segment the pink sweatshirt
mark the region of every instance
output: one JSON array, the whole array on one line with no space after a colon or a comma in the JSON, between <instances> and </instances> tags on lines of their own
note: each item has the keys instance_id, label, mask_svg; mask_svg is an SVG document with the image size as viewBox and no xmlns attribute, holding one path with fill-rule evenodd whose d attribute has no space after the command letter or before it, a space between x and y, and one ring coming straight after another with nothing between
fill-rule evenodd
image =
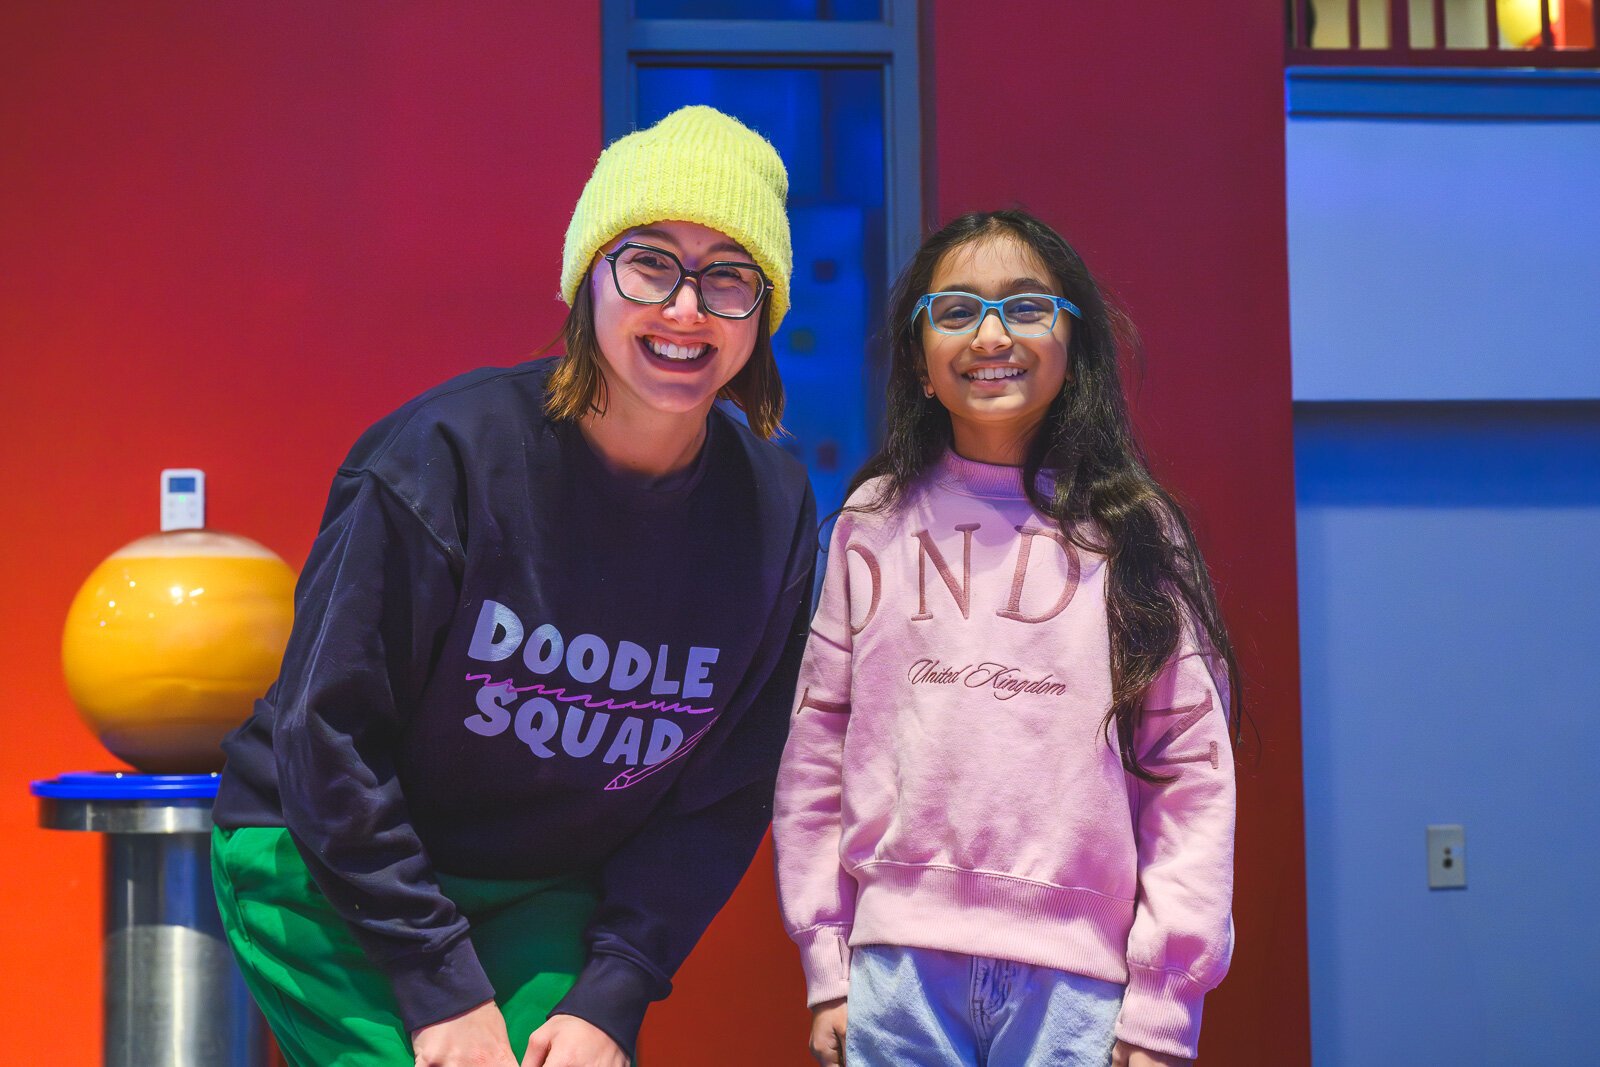
<instances>
[{"instance_id":1,"label":"pink sweatshirt","mask_svg":"<svg viewBox=\"0 0 1600 1067\"><path fill-rule=\"evenodd\" d=\"M785 927L801 949L810 1005L847 995L850 945L883 944L953 951L1056 968L1127 986L1116 1032L1120 1040L1172 1055L1195 1056L1203 995L1223 978L1231 955L1234 777L1223 695L1191 638L1151 691L1136 742L1143 767L1175 779L1151 785L1126 774L1100 728L1111 697L1104 558L1077 549L1024 498L1019 469L980 464L950 454L894 513L844 512L834 528L821 601L811 629L777 789L773 830ZM871 482L851 497L854 504L873 499Z\"/></svg>"}]
</instances>

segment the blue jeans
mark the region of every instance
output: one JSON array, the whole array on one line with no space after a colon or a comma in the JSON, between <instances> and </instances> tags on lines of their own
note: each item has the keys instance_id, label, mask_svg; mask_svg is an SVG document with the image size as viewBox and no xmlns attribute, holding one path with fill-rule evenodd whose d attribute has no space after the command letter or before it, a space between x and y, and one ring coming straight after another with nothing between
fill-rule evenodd
<instances>
[{"instance_id":1,"label":"blue jeans","mask_svg":"<svg viewBox=\"0 0 1600 1067\"><path fill-rule=\"evenodd\" d=\"M889 946L858 946L851 956L845 1067L1109 1067L1116 1023L1123 986L1049 968L948 952Z\"/></svg>"}]
</instances>

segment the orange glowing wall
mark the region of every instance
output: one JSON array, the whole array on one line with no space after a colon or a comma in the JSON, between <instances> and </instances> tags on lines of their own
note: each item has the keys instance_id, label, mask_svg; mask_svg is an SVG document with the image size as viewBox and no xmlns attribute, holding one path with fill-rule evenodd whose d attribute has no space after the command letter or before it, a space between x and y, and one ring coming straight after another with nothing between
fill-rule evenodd
<instances>
[{"instance_id":1,"label":"orange glowing wall","mask_svg":"<svg viewBox=\"0 0 1600 1067\"><path fill-rule=\"evenodd\" d=\"M1591 48L1595 46L1595 26L1593 12L1593 0L1561 0L1559 18L1553 26L1558 47Z\"/></svg>"},{"instance_id":2,"label":"orange glowing wall","mask_svg":"<svg viewBox=\"0 0 1600 1067\"><path fill-rule=\"evenodd\" d=\"M103 4L70 2L5 5L0 14L0 250L0 338L4 361L4 542L0 557L0 723L0 847L7 866L0 931L0 1019L10 1063L98 1063L100 847L90 835L38 830L29 779L116 765L76 718L59 675L60 628L76 587L111 550L157 527L156 472L165 465L208 470L211 525L259 539L300 568L337 462L367 423L441 378L484 362L516 362L555 334L564 310L557 297L560 247L571 208L600 146L599 19L578 4L329 4L320 2Z\"/></svg>"}]
</instances>

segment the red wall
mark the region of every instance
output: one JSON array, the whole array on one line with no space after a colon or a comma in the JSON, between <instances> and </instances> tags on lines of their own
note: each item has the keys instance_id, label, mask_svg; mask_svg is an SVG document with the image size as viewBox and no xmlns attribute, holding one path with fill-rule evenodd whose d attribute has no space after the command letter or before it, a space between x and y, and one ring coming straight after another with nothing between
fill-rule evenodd
<instances>
[{"instance_id":1,"label":"red wall","mask_svg":"<svg viewBox=\"0 0 1600 1067\"><path fill-rule=\"evenodd\" d=\"M582 4L328 4L317 2L100 4L75 2L0 6L0 355L5 373L0 485L8 494L0 551L0 851L11 869L0 890L0 1020L10 1062L94 1063L99 1043L99 848L90 836L38 830L28 780L114 764L75 717L59 677L59 628L75 588L102 556L157 525L153 486L160 466L196 465L209 471L212 525L259 539L300 566L333 468L360 428L407 397L462 368L517 361L556 332L558 252L571 206L600 146L599 17ZM1206 1041L1209 1062L1251 1064L1270 1040L1285 1064L1307 1060L1292 552L1280 59L1276 13L1234 0L1224 29L1218 4L1145 26L1124 6L1091 23L1101 5L983 4L987 24L1042 27L989 50L972 31L973 4L938 5L930 61L939 213L1019 199L1062 225L1128 302L1146 333L1152 368L1138 404L1161 470L1193 500L1243 649L1265 751L1245 776L1237 967L1210 1007ZM651 1064L809 1064L798 960L778 925L767 852L679 977L677 994L652 1011L643 1046ZM1024 102L1044 119L1045 136L1023 143L1000 110ZM992 122L992 135L970 144L953 133Z\"/></svg>"},{"instance_id":2,"label":"red wall","mask_svg":"<svg viewBox=\"0 0 1600 1067\"><path fill-rule=\"evenodd\" d=\"M1310 1061L1305 925L1284 160L1282 5L1236 0L1199 4L1063 4L1048 0L989 0L975 28L973 4L933 4L932 114L938 218L1020 202L1061 229L1130 312L1142 332L1148 359L1134 398L1138 421L1158 475L1188 502L1213 569L1241 658L1254 728L1240 762L1241 808L1235 915L1238 948L1229 978L1207 1001L1203 1061L1215 1064L1302 1064ZM1004 27L1004 47L991 30Z\"/></svg>"}]
</instances>

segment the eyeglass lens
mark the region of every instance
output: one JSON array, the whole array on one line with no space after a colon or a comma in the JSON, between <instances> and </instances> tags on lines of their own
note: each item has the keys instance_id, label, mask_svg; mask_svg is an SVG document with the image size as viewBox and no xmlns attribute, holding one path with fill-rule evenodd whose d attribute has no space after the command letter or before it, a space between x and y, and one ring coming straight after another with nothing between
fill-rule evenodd
<instances>
[{"instance_id":1,"label":"eyeglass lens","mask_svg":"<svg viewBox=\"0 0 1600 1067\"><path fill-rule=\"evenodd\" d=\"M662 302L677 288L683 276L682 266L675 258L661 251L638 247L625 247L612 262L619 291L628 299L648 303ZM755 269L734 264L714 263L699 271L698 284L701 299L707 311L721 315L743 317L757 305L765 289L763 275Z\"/></svg>"},{"instance_id":2,"label":"eyeglass lens","mask_svg":"<svg viewBox=\"0 0 1600 1067\"><path fill-rule=\"evenodd\" d=\"M1038 336L1048 333L1054 325L1057 309L1053 302L1032 294L1022 294L1010 297L1001 302L1001 314L1007 330L1016 336ZM929 320L938 331L949 333L965 333L977 329L985 309L979 300L967 294L946 293L936 295L929 305Z\"/></svg>"}]
</instances>

